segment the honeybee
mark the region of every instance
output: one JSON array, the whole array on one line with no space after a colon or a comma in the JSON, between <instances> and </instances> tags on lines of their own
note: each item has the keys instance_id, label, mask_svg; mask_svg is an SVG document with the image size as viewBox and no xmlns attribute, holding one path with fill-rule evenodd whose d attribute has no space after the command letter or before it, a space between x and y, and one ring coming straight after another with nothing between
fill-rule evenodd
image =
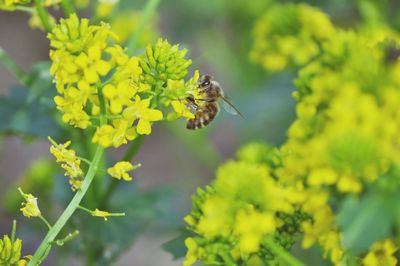
<instances>
[{"instance_id":1,"label":"honeybee","mask_svg":"<svg viewBox=\"0 0 400 266\"><path fill-rule=\"evenodd\" d=\"M203 127L207 125L215 118L219 111L219 102L228 113L235 115L239 115L243 117L239 110L233 105L225 95L221 87L218 82L214 80L212 76L208 75L202 75L199 79L197 84L198 92L201 98L195 98L191 96L186 98L187 103L190 110L196 117L187 121L187 129L195 130ZM198 104L199 102L204 104Z\"/></svg>"}]
</instances>

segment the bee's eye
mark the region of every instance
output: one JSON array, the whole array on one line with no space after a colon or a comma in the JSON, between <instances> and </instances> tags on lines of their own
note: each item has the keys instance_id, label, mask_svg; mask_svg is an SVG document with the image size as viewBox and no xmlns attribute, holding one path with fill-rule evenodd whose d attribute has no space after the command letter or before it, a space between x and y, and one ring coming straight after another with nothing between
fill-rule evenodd
<instances>
[{"instance_id":1,"label":"bee's eye","mask_svg":"<svg viewBox=\"0 0 400 266\"><path fill-rule=\"evenodd\" d=\"M208 80L207 80L203 82L202 85L203 87L208 86L210 85L210 81Z\"/></svg>"}]
</instances>

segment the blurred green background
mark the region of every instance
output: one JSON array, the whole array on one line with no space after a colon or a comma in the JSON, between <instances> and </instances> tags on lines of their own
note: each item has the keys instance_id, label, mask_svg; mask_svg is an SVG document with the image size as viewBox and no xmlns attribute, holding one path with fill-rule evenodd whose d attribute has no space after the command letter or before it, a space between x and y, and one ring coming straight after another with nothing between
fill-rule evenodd
<instances>
[{"instance_id":1,"label":"blurred green background","mask_svg":"<svg viewBox=\"0 0 400 266\"><path fill-rule=\"evenodd\" d=\"M118 257L112 265L181 265L182 260L173 260L172 255L162 250L161 245L179 235L179 228L184 226L183 218L191 209L191 196L199 186L203 186L210 182L217 167L220 163L232 157L239 146L250 141L265 141L273 145L279 145L284 141L287 128L294 119L294 101L291 96L294 89L292 82L296 74L295 69L272 75L250 61L249 54L252 44L252 28L255 22L267 9L272 0L255 0L251 1L227 0L201 1L193 0L162 1L149 27L150 35L149 40L160 36L189 50L189 58L193 59L192 72L198 68L202 74L212 74L242 113L244 118L232 116L223 111L209 127L196 131L186 131L184 121L157 124L153 134L145 139L134 162L142 162L142 167L135 174L134 184L121 186L111 202L116 206L124 206L124 210L132 210L132 216L126 217L124 221L83 223L79 218L71 221L72 225L92 233L81 236L61 249L55 248L51 258L43 265L84 265L84 260L74 255L76 251L88 250L82 243L95 243L101 239L111 239L110 245L99 249L95 246L90 248L105 258L96 264L106 263L108 254ZM64 139L59 135L60 129L51 119L47 110L53 108L50 77L46 75L47 63L36 64L40 61L47 61L49 48L45 33L28 27L28 15L21 12L0 12L0 45L26 72L34 68L38 73L34 93L27 93L11 73L0 65L0 220L0 235L9 233L13 219L18 220L18 236L24 240L24 254L32 253L45 234L45 229L39 221L26 219L17 210L22 199L15 195L16 187L22 185L39 192L39 203L44 212L58 213L69 196L69 188L53 162L48 150L47 134ZM398 29L400 25L400 16L396 14L399 4L395 1L279 1L284 2L305 2L319 7L331 17L335 24L344 28L355 27L378 12L393 27ZM121 1L118 12L141 11L147 1L126 1ZM120 158L124 149L109 151L110 161ZM125 238L113 239L117 235L112 228L126 228ZM92 12L90 7L79 12L82 17L91 17ZM134 186L134 193L125 186ZM81 241L80 237L93 238Z\"/></svg>"}]
</instances>

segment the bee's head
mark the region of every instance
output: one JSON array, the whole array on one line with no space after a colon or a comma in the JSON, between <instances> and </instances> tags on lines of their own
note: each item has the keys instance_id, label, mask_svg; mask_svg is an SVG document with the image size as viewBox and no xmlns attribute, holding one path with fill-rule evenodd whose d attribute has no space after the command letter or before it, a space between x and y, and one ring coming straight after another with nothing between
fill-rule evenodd
<instances>
[{"instance_id":1,"label":"bee's head","mask_svg":"<svg viewBox=\"0 0 400 266\"><path fill-rule=\"evenodd\" d=\"M200 77L198 81L198 86L201 88L205 88L209 87L213 78L211 75L204 75L200 76Z\"/></svg>"}]
</instances>

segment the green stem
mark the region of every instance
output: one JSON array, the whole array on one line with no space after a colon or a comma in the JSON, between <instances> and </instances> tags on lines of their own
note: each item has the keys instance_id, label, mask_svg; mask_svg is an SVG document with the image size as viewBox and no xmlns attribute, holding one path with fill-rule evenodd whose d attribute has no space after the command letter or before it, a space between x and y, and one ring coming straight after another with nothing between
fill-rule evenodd
<instances>
[{"instance_id":1,"label":"green stem","mask_svg":"<svg viewBox=\"0 0 400 266\"><path fill-rule=\"evenodd\" d=\"M78 207L80 203L87 191L96 173L97 168L104 151L102 147L98 145L92 162L85 177L81 188L75 195L67 207L54 225L48 233L35 253L32 259L27 266L36 266L41 259L44 255L46 251L69 219Z\"/></svg>"},{"instance_id":2,"label":"green stem","mask_svg":"<svg viewBox=\"0 0 400 266\"><path fill-rule=\"evenodd\" d=\"M66 242L70 241L76 237L78 234L79 236L79 232L80 231L76 230L73 233L69 233L68 235L61 239L53 241L55 242L52 242L59 246L63 246Z\"/></svg>"},{"instance_id":3,"label":"green stem","mask_svg":"<svg viewBox=\"0 0 400 266\"><path fill-rule=\"evenodd\" d=\"M139 21L137 30L135 31L129 41L128 45L128 49L127 51L129 55L133 54L137 48L138 43L141 35L146 25L149 21L155 12L160 0L148 0Z\"/></svg>"},{"instance_id":4,"label":"green stem","mask_svg":"<svg viewBox=\"0 0 400 266\"><path fill-rule=\"evenodd\" d=\"M90 165L92 162L91 161L86 159L82 157L76 156L76 158L84 162L88 165Z\"/></svg>"},{"instance_id":5,"label":"green stem","mask_svg":"<svg viewBox=\"0 0 400 266\"><path fill-rule=\"evenodd\" d=\"M11 242L14 243L16 234L16 220L13 220L12 230L11 237Z\"/></svg>"},{"instance_id":6,"label":"green stem","mask_svg":"<svg viewBox=\"0 0 400 266\"><path fill-rule=\"evenodd\" d=\"M51 230L52 227L51 226L49 222L41 215L39 216L38 217L45 223L49 230Z\"/></svg>"},{"instance_id":7,"label":"green stem","mask_svg":"<svg viewBox=\"0 0 400 266\"><path fill-rule=\"evenodd\" d=\"M141 135L140 135L132 142L125 152L124 156L122 157L121 161L131 161L131 159L135 156L139 149L141 145L143 140L143 136ZM114 193L120 182L120 180L114 179L113 179L107 189L100 201L100 208L102 208L106 206L106 204L112 195Z\"/></svg>"},{"instance_id":8,"label":"green stem","mask_svg":"<svg viewBox=\"0 0 400 266\"><path fill-rule=\"evenodd\" d=\"M287 265L294 266L306 266L306 265L297 259L284 249L282 247L275 243L275 242L271 236L264 238L264 244L267 245L270 250L281 259L287 263Z\"/></svg>"},{"instance_id":9,"label":"green stem","mask_svg":"<svg viewBox=\"0 0 400 266\"><path fill-rule=\"evenodd\" d=\"M49 15L47 11L43 5L43 1L41 0L35 0L35 6L38 13L39 17L46 32L51 32L52 30L52 26L50 22Z\"/></svg>"},{"instance_id":10,"label":"green stem","mask_svg":"<svg viewBox=\"0 0 400 266\"><path fill-rule=\"evenodd\" d=\"M36 10L34 8L26 6L18 5L16 5L15 8L15 10L26 12L31 14L36 12Z\"/></svg>"},{"instance_id":11,"label":"green stem","mask_svg":"<svg viewBox=\"0 0 400 266\"><path fill-rule=\"evenodd\" d=\"M28 266L35 266L39 264L47 255L46 254L51 246L51 244L55 239L61 230L67 222L78 207L83 198L88 190L92 182L97 171L102 158L104 152L104 148L98 144L93 159L89 167L88 171L82 183L81 189L77 192L62 214L51 229L49 231L36 251L31 260L28 264ZM100 119L100 125L104 125L107 123L107 119L105 116L105 104L103 96L100 88L98 96L100 101L100 107L102 116Z\"/></svg>"},{"instance_id":12,"label":"green stem","mask_svg":"<svg viewBox=\"0 0 400 266\"><path fill-rule=\"evenodd\" d=\"M75 10L73 6L69 0L61 0L61 6L62 12L64 16L65 17L69 17L69 15L75 13Z\"/></svg>"},{"instance_id":13,"label":"green stem","mask_svg":"<svg viewBox=\"0 0 400 266\"><path fill-rule=\"evenodd\" d=\"M0 49L0 61L10 72L14 74L23 85L27 86L28 84L29 79L29 75L24 72L15 62L2 48L1 46Z\"/></svg>"}]
</instances>

